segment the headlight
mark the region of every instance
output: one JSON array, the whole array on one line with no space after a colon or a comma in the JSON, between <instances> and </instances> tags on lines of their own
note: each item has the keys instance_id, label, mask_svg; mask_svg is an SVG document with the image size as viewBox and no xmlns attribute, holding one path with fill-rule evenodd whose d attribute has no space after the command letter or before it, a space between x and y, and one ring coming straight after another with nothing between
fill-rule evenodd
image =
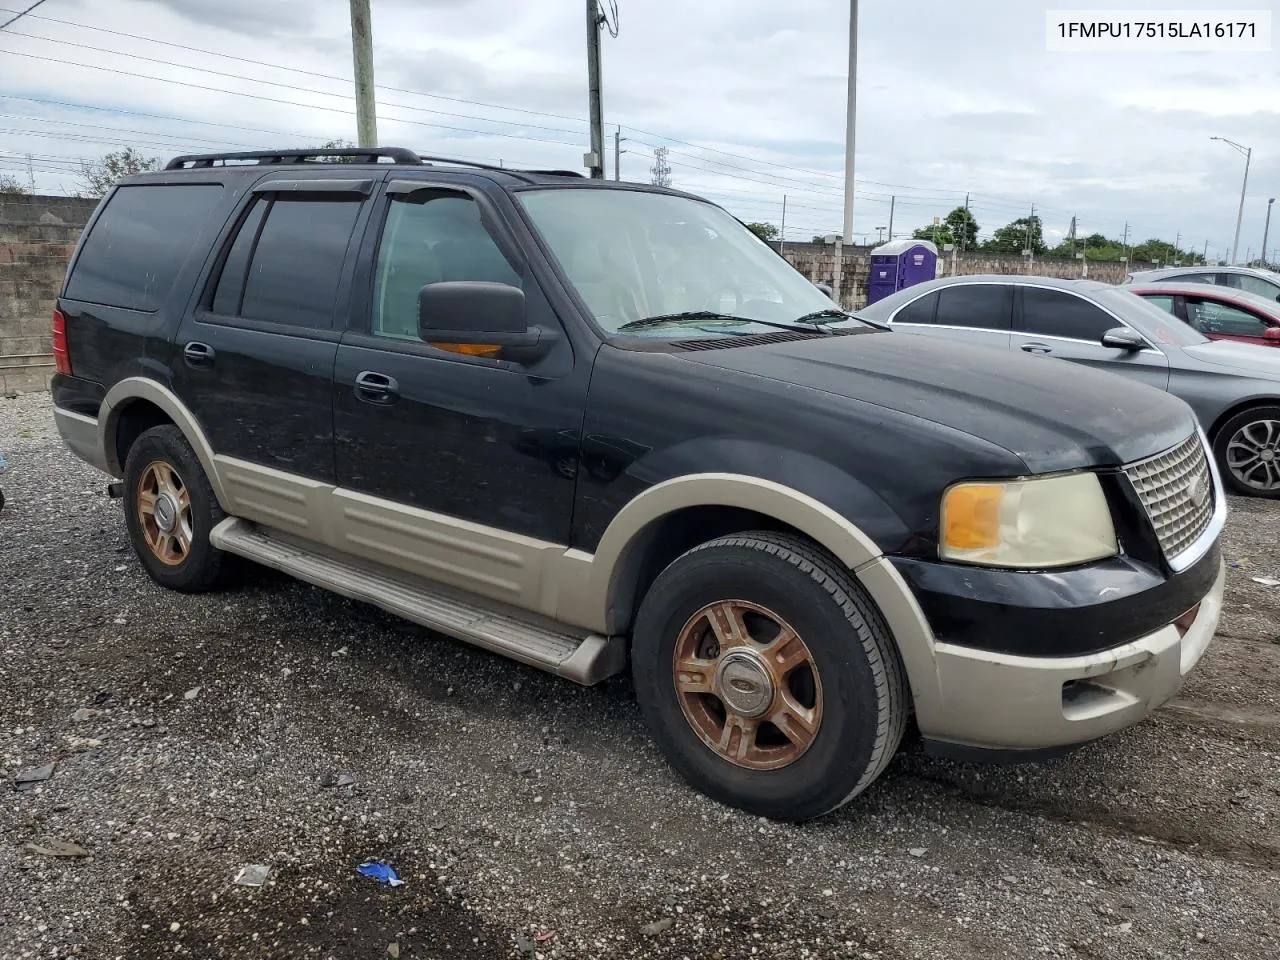
<instances>
[{"instance_id":1,"label":"headlight","mask_svg":"<svg viewBox=\"0 0 1280 960\"><path fill-rule=\"evenodd\" d=\"M1039 568L1068 566L1114 555L1119 551L1108 505L1096 475L1085 472L1052 477L1002 482L964 482L951 486L942 497L940 555L944 559L991 566L1018 568Z\"/></svg>"}]
</instances>

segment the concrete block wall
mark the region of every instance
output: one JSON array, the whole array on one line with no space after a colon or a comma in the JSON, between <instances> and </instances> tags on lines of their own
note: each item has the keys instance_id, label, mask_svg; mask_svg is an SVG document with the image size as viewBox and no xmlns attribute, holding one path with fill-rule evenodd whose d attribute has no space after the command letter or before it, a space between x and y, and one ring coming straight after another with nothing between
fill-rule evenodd
<instances>
[{"instance_id":1,"label":"concrete block wall","mask_svg":"<svg viewBox=\"0 0 1280 960\"><path fill-rule=\"evenodd\" d=\"M50 327L54 303L77 239L98 201L65 197L0 195L0 395L46 389L53 370Z\"/></svg>"}]
</instances>

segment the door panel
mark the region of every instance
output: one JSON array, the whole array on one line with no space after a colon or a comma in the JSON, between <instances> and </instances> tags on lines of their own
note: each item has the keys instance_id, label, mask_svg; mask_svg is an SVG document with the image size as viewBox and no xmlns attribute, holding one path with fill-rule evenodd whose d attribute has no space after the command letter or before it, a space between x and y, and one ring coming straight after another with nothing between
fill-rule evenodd
<instances>
[{"instance_id":1,"label":"door panel","mask_svg":"<svg viewBox=\"0 0 1280 960\"><path fill-rule=\"evenodd\" d=\"M1135 351L1104 347L1100 341L1106 330L1124 325L1121 321L1084 297L1059 289L1022 286L1011 345L1026 352L1077 362L1135 379L1162 390L1167 390L1169 383L1168 361L1164 354L1153 347Z\"/></svg>"},{"instance_id":2,"label":"door panel","mask_svg":"<svg viewBox=\"0 0 1280 960\"><path fill-rule=\"evenodd\" d=\"M443 521L482 525L501 537L513 535L559 544L569 543L589 362L576 362L569 341L561 335L549 354L527 366L483 355L463 355L426 344L417 335L417 292L428 283L463 281L502 283L523 289L528 323L563 333L563 328L516 245L481 190L424 182L419 190L399 181L387 189L361 260L369 275L365 303L356 306L355 329L345 333L337 352L333 391L337 481L342 489L390 501L388 508L420 510ZM381 514L364 510L344 516L345 536L362 549L382 554L382 561L429 574L475 576L471 587L496 596L523 582L513 566L502 573L503 562L480 537L424 532L421 516L407 527L388 528Z\"/></svg>"},{"instance_id":3,"label":"door panel","mask_svg":"<svg viewBox=\"0 0 1280 960\"><path fill-rule=\"evenodd\" d=\"M448 358L422 343L399 345L369 336L350 335L338 350L333 391L338 485L415 507L549 541L568 543L578 459L578 441L585 400L585 378L542 379L491 363ZM375 403L363 398L356 378L371 371L396 380L399 396L390 403Z\"/></svg>"},{"instance_id":4,"label":"door panel","mask_svg":"<svg viewBox=\"0 0 1280 960\"><path fill-rule=\"evenodd\" d=\"M204 291L184 320L174 341L175 388L200 422L216 454L331 485L335 479L332 433L332 373L340 334L335 328L335 316L350 285L347 278L348 252L367 206L361 190L299 191L294 180L272 192L270 179L261 183L220 244L221 252ZM284 511L279 521L292 529ZM253 518L270 517L269 509Z\"/></svg>"},{"instance_id":5,"label":"door panel","mask_svg":"<svg viewBox=\"0 0 1280 960\"><path fill-rule=\"evenodd\" d=\"M331 379L337 344L334 333L325 339L282 332L271 332L188 318L178 332L174 368L175 389L199 421L216 453L322 480L333 481ZM184 355L188 346L198 344L212 351L212 358L195 364Z\"/></svg>"}]
</instances>

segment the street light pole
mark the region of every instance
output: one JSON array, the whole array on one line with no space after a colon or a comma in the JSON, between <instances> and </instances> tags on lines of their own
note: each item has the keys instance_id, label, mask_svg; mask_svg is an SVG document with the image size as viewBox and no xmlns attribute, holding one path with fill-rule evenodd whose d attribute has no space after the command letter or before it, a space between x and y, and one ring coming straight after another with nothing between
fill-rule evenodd
<instances>
[{"instance_id":1,"label":"street light pole","mask_svg":"<svg viewBox=\"0 0 1280 960\"><path fill-rule=\"evenodd\" d=\"M1269 227L1271 216L1272 206L1275 202L1275 198L1270 198L1267 205L1267 209L1262 246L1262 259L1264 264L1268 263L1267 256L1267 245L1269 233Z\"/></svg>"},{"instance_id":2,"label":"street light pole","mask_svg":"<svg viewBox=\"0 0 1280 960\"><path fill-rule=\"evenodd\" d=\"M1214 136L1209 139L1224 142L1245 156L1246 160L1236 227L1231 256L1231 264L1235 265L1238 261L1238 248L1243 216L1252 149L1223 137Z\"/></svg>"},{"instance_id":3,"label":"street light pole","mask_svg":"<svg viewBox=\"0 0 1280 960\"><path fill-rule=\"evenodd\" d=\"M848 66L845 169L842 240L837 242L834 299L838 306L842 304L843 263L842 242L853 243L853 217L855 170L856 112L858 17L858 0L850 0L849 41L849 62Z\"/></svg>"}]
</instances>

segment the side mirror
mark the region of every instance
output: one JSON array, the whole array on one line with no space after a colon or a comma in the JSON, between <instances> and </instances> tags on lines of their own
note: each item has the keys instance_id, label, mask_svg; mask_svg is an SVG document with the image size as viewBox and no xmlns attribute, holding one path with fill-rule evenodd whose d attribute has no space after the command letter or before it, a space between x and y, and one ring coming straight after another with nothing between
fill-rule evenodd
<instances>
[{"instance_id":1,"label":"side mirror","mask_svg":"<svg viewBox=\"0 0 1280 960\"><path fill-rule=\"evenodd\" d=\"M1268 327L1263 333L1263 339L1275 342L1280 342L1280 327Z\"/></svg>"},{"instance_id":2,"label":"side mirror","mask_svg":"<svg viewBox=\"0 0 1280 960\"><path fill-rule=\"evenodd\" d=\"M466 281L433 283L423 287L418 296L418 332L422 340L442 348L469 355L500 356L504 359L527 361L542 355L556 337L549 331L527 325L525 295L518 287L500 283Z\"/></svg>"},{"instance_id":3,"label":"side mirror","mask_svg":"<svg viewBox=\"0 0 1280 960\"><path fill-rule=\"evenodd\" d=\"M834 299L834 292L831 286L824 283L815 282L814 285L816 288L830 299Z\"/></svg>"},{"instance_id":4,"label":"side mirror","mask_svg":"<svg viewBox=\"0 0 1280 960\"><path fill-rule=\"evenodd\" d=\"M1148 345L1144 337L1129 327L1116 327L1105 332L1101 338L1101 345L1105 347L1131 351L1141 350Z\"/></svg>"}]
</instances>

